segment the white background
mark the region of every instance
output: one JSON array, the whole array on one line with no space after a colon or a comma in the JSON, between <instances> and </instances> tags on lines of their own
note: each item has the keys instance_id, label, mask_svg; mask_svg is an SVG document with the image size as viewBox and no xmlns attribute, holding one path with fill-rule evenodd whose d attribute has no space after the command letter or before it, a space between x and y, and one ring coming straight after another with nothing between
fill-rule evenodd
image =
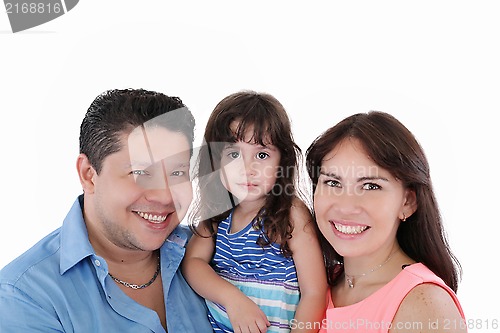
<instances>
[{"instance_id":1,"label":"white background","mask_svg":"<svg viewBox=\"0 0 500 333\"><path fill-rule=\"evenodd\" d=\"M348 115L375 109L392 113L415 134L428 155L435 187L451 246L462 263L464 273L458 294L468 318L482 321L482 329L477 323L471 331L492 331L492 319L500 320L497 301L500 297L498 285L498 232L498 124L493 118L500 106L500 22L497 1L383 1L323 2L263 1L241 2L231 1L183 2L179 4L169 1L82 0L75 8L62 17L24 32L12 34L6 13L0 12L0 104L2 129L0 133L2 186L0 244L0 268L26 250L42 237L59 226L77 195L81 193L75 169L80 123L87 108L98 94L110 88L145 88L181 97L197 118L199 139L208 115L219 100L237 90L250 89L271 93L283 103L291 117L297 142L304 151L316 136Z\"/></svg>"}]
</instances>

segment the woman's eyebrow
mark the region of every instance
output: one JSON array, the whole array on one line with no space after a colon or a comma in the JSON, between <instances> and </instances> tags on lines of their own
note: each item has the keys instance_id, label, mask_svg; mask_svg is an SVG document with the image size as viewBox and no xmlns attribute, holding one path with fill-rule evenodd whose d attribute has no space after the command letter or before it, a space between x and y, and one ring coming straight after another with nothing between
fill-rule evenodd
<instances>
[{"instance_id":1,"label":"woman's eyebrow","mask_svg":"<svg viewBox=\"0 0 500 333\"><path fill-rule=\"evenodd\" d=\"M322 175L328 177L337 179L341 179L342 177L339 176L333 172L330 172L320 171L320 175Z\"/></svg>"},{"instance_id":2,"label":"woman's eyebrow","mask_svg":"<svg viewBox=\"0 0 500 333\"><path fill-rule=\"evenodd\" d=\"M362 177L358 178L357 182L368 181L379 180L388 182L389 180L387 178L378 176L365 176L367 177Z\"/></svg>"},{"instance_id":3,"label":"woman's eyebrow","mask_svg":"<svg viewBox=\"0 0 500 333\"><path fill-rule=\"evenodd\" d=\"M357 182L370 181L379 180L388 182L389 181L387 178L379 176L366 176L362 177L358 177ZM320 174L325 176L328 177L341 180L343 178L342 177L333 172L330 172L320 171Z\"/></svg>"}]
</instances>

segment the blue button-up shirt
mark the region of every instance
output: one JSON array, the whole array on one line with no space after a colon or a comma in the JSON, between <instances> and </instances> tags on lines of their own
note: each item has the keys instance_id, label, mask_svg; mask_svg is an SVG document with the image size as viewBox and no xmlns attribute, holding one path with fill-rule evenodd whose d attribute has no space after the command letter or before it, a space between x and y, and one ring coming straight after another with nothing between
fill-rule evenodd
<instances>
[{"instance_id":1,"label":"blue button-up shirt","mask_svg":"<svg viewBox=\"0 0 500 333\"><path fill-rule=\"evenodd\" d=\"M96 255L88 239L88 235L82 213L83 199L81 195L75 202L64 221L62 227L51 233L25 253L3 268L0 272L0 333L53 332L102 333L117 332L165 332L156 312L134 301L123 292L109 276L107 263L103 258ZM208 320L204 301L194 293L180 273L179 266L185 251L184 246L190 235L188 228L178 226L160 249L161 269L168 331L174 333L213 332Z\"/></svg>"}]
</instances>

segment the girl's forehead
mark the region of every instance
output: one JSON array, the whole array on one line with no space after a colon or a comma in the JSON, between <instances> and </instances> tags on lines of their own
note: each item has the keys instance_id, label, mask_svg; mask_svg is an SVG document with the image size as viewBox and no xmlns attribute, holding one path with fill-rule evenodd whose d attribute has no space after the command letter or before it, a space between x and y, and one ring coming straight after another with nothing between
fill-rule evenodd
<instances>
[{"instance_id":1,"label":"girl's forehead","mask_svg":"<svg viewBox=\"0 0 500 333\"><path fill-rule=\"evenodd\" d=\"M240 141L248 143L261 145L266 146L274 144L271 139L271 136L263 131L256 128L254 124L247 124L243 127L241 127L241 122L238 120L233 120L229 127L236 141Z\"/></svg>"}]
</instances>

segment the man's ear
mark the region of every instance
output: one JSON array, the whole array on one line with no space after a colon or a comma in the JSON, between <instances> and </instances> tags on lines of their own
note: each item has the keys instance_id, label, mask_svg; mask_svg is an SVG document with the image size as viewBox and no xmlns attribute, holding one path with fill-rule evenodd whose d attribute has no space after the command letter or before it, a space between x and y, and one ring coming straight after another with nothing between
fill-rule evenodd
<instances>
[{"instance_id":1,"label":"man's ear","mask_svg":"<svg viewBox=\"0 0 500 333\"><path fill-rule=\"evenodd\" d=\"M77 158L76 164L77 170L79 176L80 182L85 193L94 193L94 178L97 174L95 170L90 163L88 157L84 154L79 154Z\"/></svg>"},{"instance_id":2,"label":"man's ear","mask_svg":"<svg viewBox=\"0 0 500 333\"><path fill-rule=\"evenodd\" d=\"M402 208L400 219L404 221L412 215L414 214L418 207L415 190L411 189L406 189L405 197L405 201Z\"/></svg>"}]
</instances>

